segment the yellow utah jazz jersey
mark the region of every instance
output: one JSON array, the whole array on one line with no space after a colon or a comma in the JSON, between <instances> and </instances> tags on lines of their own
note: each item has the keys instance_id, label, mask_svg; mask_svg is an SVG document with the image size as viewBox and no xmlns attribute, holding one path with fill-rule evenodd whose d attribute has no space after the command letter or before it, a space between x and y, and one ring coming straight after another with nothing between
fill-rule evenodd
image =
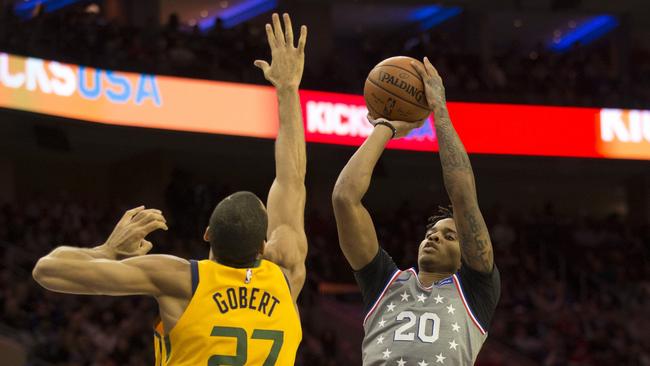
<instances>
[{"instance_id":1,"label":"yellow utah jazz jersey","mask_svg":"<svg viewBox=\"0 0 650 366\"><path fill-rule=\"evenodd\" d=\"M216 366L220 365L257 366L284 366L293 365L302 334L299 316L292 300L288 284L279 266L265 260L260 261L258 266L250 269L229 267L210 260L191 261L194 294L188 306L172 330L167 333L168 340L165 344L166 366Z\"/></svg>"},{"instance_id":2,"label":"yellow utah jazz jersey","mask_svg":"<svg viewBox=\"0 0 650 366\"><path fill-rule=\"evenodd\" d=\"M166 350L165 343L169 339L164 334L162 321L159 318L154 324L154 330L153 328L154 336L154 358L155 356L154 366L164 366L167 359L167 354Z\"/></svg>"},{"instance_id":3,"label":"yellow utah jazz jersey","mask_svg":"<svg viewBox=\"0 0 650 366\"><path fill-rule=\"evenodd\" d=\"M167 347L165 347L165 342L169 340L169 338L165 336L165 333L163 329L162 321L159 317L154 324L153 329L153 338L154 366L163 366L167 360Z\"/></svg>"}]
</instances>

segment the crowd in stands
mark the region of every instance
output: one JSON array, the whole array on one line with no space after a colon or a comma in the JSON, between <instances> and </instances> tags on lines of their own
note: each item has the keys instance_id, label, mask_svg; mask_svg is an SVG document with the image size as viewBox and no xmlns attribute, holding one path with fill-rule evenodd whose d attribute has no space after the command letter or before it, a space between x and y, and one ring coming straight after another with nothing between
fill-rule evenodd
<instances>
[{"instance_id":1,"label":"crowd in stands","mask_svg":"<svg viewBox=\"0 0 650 366\"><path fill-rule=\"evenodd\" d=\"M490 329L490 337L477 362L479 366L520 365L523 359L544 366L650 365L650 344L646 336L649 326L650 294L649 231L631 230L617 215L599 219L568 216L557 213L549 206L538 211L511 212L498 208L484 209L495 250L495 259L502 276L501 299ZM34 366L46 359L50 364L135 365L151 364L153 351L151 324L157 312L155 301L144 297L114 298L55 294L40 288L29 275L36 260L57 245L93 246L101 243L126 207L115 205L109 208L94 202L78 202L68 197L54 200L44 199L4 204L0 209L0 331L28 347ZM324 283L353 283L351 272L338 247L333 219L308 207L306 226L309 240L308 277L300 302L304 335L297 365L317 365L358 364L360 359L359 339L350 335L360 333L361 315L360 296L323 295L318 289ZM205 258L208 248L199 238L213 206L227 191L206 185L171 185L168 191L164 211L170 225L170 231L151 234L156 253L170 253L189 258ZM374 216L381 243L402 268L416 265L417 245L425 231L426 219L434 207L416 207L406 202L399 210L378 212ZM322 314L328 306L347 306L353 321L337 323Z\"/></svg>"},{"instance_id":2,"label":"crowd in stands","mask_svg":"<svg viewBox=\"0 0 650 366\"><path fill-rule=\"evenodd\" d=\"M594 218L565 215L548 206L535 211L516 212L495 208L485 211L502 279L501 299L491 326L489 341L479 357L478 366L520 365L522 358L543 366L650 365L650 340L645 336L650 326L650 231L646 228L630 228L621 217ZM35 261L58 244L96 246L107 236L126 206L116 204L112 206L62 197L9 203L0 206L0 333L24 344L30 351L30 364L91 365L103 366L152 364L152 323L158 310L154 300L141 297L120 298L60 295L41 289L30 276ZM622 68L606 47L581 47L561 55L543 49L525 50L515 45L482 60L476 51L464 49L447 33L434 29L425 33L398 35L399 42L380 42L370 37L360 42L353 67L339 67L346 51L330 52L330 59L307 62L303 86L307 88L360 93L367 71L381 59L398 54L417 56L428 55L443 76L450 100L500 101L555 104L641 107L650 104L650 53L636 49L628 55L628 67ZM155 24L140 28L107 20L99 13L72 11L43 15L24 22L6 11L0 22L0 51L40 57L112 69L241 82L266 83L251 61L269 56L262 23L249 22L227 30L218 22L208 31L184 27L176 16L163 26ZM304 337L297 365L322 366L359 363L360 339L351 339L347 327L361 328L360 296L332 296L318 292L324 283L353 283L352 274L339 249L333 220L327 213L308 206L306 225L309 241L308 278L300 300ZM173 182L168 189L163 207L170 223L170 232L152 234L155 252L204 259L208 250L200 238L214 204L228 193L226 188ZM434 207L416 207L413 201L394 211L375 212L374 217L381 243L402 268L416 265L417 247ZM338 304L351 305L358 323L323 324L321 310Z\"/></svg>"},{"instance_id":3,"label":"crowd in stands","mask_svg":"<svg viewBox=\"0 0 650 366\"><path fill-rule=\"evenodd\" d=\"M359 34L348 39L337 39L331 51L315 60L307 60L302 86L311 89L361 93L366 75L377 62L394 55L408 55L419 58L427 54L443 76L450 100L532 103L558 105L643 107L650 103L650 55L647 50L632 48L622 51L627 57L618 57L607 42L596 45L579 47L563 54L547 50L541 43L532 50L515 43L507 47L491 47L493 55L481 55L476 44L469 48L451 32L435 28L426 32L406 31L388 35ZM261 73L251 65L254 59L269 57L262 21L251 21L226 29L218 18L210 29L202 30L197 26L189 27L173 14L162 27L153 20L141 28L105 19L102 13L84 11L84 6L72 10L40 15L26 21L19 20L8 8L0 24L0 50L104 68L249 83L265 83Z\"/></svg>"}]
</instances>

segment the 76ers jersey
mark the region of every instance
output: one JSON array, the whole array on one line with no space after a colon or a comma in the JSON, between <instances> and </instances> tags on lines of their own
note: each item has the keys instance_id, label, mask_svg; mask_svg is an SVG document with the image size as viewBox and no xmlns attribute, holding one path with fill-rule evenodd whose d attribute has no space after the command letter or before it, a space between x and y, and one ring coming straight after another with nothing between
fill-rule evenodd
<instances>
[{"instance_id":1,"label":"76ers jersey","mask_svg":"<svg viewBox=\"0 0 650 366\"><path fill-rule=\"evenodd\" d=\"M211 260L203 260L198 262L192 261L193 281L197 283L194 294L188 306L172 330L167 333L168 341L165 345L167 354L165 365L204 365L208 366L227 365L253 365L258 366L293 365L302 334L299 316L293 302L286 279L278 266L263 259L258 267L248 269L228 267Z\"/></svg>"},{"instance_id":2,"label":"76ers jersey","mask_svg":"<svg viewBox=\"0 0 650 366\"><path fill-rule=\"evenodd\" d=\"M460 272L429 287L422 286L414 269L399 271L388 255L383 251L384 261L392 264L394 271L370 308L364 320L363 366L395 365L402 366L412 365L425 366L454 365L473 365L483 344L487 337L486 325L481 323L470 307L461 279ZM494 307L499 296L497 290Z\"/></svg>"}]
</instances>

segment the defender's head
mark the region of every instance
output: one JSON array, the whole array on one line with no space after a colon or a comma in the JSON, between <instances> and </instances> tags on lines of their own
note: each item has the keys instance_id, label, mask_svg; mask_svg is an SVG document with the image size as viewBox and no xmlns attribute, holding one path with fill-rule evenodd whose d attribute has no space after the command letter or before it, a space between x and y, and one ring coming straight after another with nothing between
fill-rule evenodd
<instances>
[{"instance_id":1,"label":"defender's head","mask_svg":"<svg viewBox=\"0 0 650 366\"><path fill-rule=\"evenodd\" d=\"M453 217L453 213L450 208L439 207L438 213L434 216L430 217L425 237L419 245L418 256L418 263L419 269L427 272L446 273L454 273L460 269L461 263L461 253L458 235Z\"/></svg>"},{"instance_id":2,"label":"defender's head","mask_svg":"<svg viewBox=\"0 0 650 366\"><path fill-rule=\"evenodd\" d=\"M263 251L268 224L267 213L263 203L255 194L245 191L239 191L225 198L216 206L210 218L209 225L203 238L210 243L213 256L220 263L234 267L248 267L253 265Z\"/></svg>"}]
</instances>

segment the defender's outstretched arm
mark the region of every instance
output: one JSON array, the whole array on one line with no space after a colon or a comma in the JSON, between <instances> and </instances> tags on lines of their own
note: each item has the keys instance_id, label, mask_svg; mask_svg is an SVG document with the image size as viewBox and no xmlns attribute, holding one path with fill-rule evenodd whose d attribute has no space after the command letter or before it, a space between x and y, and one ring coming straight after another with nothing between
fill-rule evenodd
<instances>
[{"instance_id":1,"label":"defender's outstretched arm","mask_svg":"<svg viewBox=\"0 0 650 366\"><path fill-rule=\"evenodd\" d=\"M276 88L278 98L279 118L279 128L275 146L276 177L270 189L267 204L269 222L267 234L268 240L265 250L265 257L286 269L291 286L292 296L296 300L304 284L306 273L304 262L307 254L307 241L304 229L304 215L306 196L306 191L304 183L306 171L306 152L303 122L298 90L304 67L304 51L308 29L302 25L297 47L295 46L291 21L288 14L283 15L285 28L283 32L278 14L273 14L273 25L266 24L267 37L272 54L272 64L259 60L255 61L255 65L263 70L265 78L271 82Z\"/></svg>"},{"instance_id":2,"label":"defender's outstretched arm","mask_svg":"<svg viewBox=\"0 0 650 366\"><path fill-rule=\"evenodd\" d=\"M164 218L158 210L145 210L143 206L127 211L122 217L105 243L95 248L58 247L49 254L39 259L33 270L33 277L42 286L52 291L75 294L120 295L136 295L141 294L155 296L185 296L190 288L189 283L185 287L177 280L179 275L190 273L189 262L176 257L164 255L146 255L152 247L151 243L143 238L153 231L167 228ZM116 260L117 256L131 257L123 260Z\"/></svg>"}]
</instances>

